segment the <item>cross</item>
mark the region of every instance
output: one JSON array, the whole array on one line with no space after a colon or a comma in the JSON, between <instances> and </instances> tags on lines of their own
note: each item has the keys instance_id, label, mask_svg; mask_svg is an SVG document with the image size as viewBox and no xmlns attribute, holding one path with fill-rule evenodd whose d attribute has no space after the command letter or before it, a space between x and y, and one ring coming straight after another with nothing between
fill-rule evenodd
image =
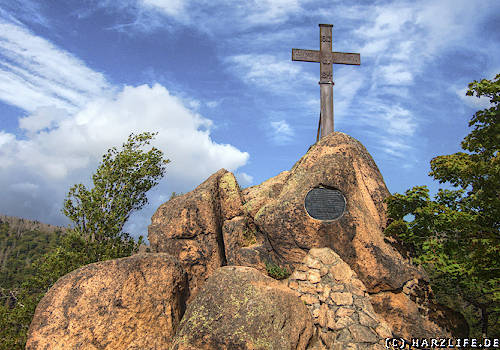
<instances>
[{"instance_id":1,"label":"cross","mask_svg":"<svg viewBox=\"0 0 500 350\"><path fill-rule=\"evenodd\" d=\"M339 64L360 65L360 53L354 53L332 52L332 29L333 25L329 24L319 24L320 30L320 51L312 50L292 49L292 61L320 62L320 82L319 80L321 101L320 124L318 130L318 135L317 140L319 137L319 131L321 128L321 138L333 132L334 128L333 113L333 85L332 64Z\"/></svg>"}]
</instances>

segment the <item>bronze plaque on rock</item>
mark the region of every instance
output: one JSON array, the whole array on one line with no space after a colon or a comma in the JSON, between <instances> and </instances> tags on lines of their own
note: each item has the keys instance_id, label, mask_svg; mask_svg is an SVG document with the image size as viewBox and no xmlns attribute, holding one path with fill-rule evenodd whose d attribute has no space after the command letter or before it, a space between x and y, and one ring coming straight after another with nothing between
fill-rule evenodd
<instances>
[{"instance_id":1,"label":"bronze plaque on rock","mask_svg":"<svg viewBox=\"0 0 500 350\"><path fill-rule=\"evenodd\" d=\"M345 210L346 203L343 194L339 190L324 188L314 188L307 193L305 200L305 208L307 212L312 218L325 221L338 219L342 216Z\"/></svg>"}]
</instances>

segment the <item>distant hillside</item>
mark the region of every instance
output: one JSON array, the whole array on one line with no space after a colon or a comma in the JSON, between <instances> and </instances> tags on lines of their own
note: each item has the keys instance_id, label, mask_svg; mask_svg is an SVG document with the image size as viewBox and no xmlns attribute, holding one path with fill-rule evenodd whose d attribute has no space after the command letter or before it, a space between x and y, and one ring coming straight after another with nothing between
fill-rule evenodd
<instances>
[{"instance_id":1,"label":"distant hillside","mask_svg":"<svg viewBox=\"0 0 500 350\"><path fill-rule=\"evenodd\" d=\"M0 215L0 287L7 289L14 288L23 282L25 276L30 273L30 264L38 258L59 244L61 236L65 232L66 228L16 217Z\"/></svg>"},{"instance_id":2,"label":"distant hillside","mask_svg":"<svg viewBox=\"0 0 500 350\"><path fill-rule=\"evenodd\" d=\"M43 223L35 220L35 221L17 217L4 215L0 214L0 225L3 223L8 223L12 231L20 232L23 231L31 231L50 232L63 231L67 228L61 226L57 226Z\"/></svg>"}]
</instances>

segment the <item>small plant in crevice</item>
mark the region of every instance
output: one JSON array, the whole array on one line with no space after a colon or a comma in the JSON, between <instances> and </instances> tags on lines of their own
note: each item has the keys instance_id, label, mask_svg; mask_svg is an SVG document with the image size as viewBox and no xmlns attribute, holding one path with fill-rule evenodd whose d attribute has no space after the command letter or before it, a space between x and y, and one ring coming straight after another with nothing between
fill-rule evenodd
<instances>
[{"instance_id":1,"label":"small plant in crevice","mask_svg":"<svg viewBox=\"0 0 500 350\"><path fill-rule=\"evenodd\" d=\"M245 229L244 231L243 229L243 242L245 247L250 246L256 243L257 243L255 231L249 229Z\"/></svg>"},{"instance_id":2,"label":"small plant in crevice","mask_svg":"<svg viewBox=\"0 0 500 350\"><path fill-rule=\"evenodd\" d=\"M172 192L170 197L169 200L173 199L174 198L179 197L185 194L181 192L177 193L178 192Z\"/></svg>"},{"instance_id":3,"label":"small plant in crevice","mask_svg":"<svg viewBox=\"0 0 500 350\"><path fill-rule=\"evenodd\" d=\"M271 277L275 279L280 280L287 278L290 274L290 272L285 268L283 268L273 262L266 262L266 268L267 274Z\"/></svg>"}]
</instances>

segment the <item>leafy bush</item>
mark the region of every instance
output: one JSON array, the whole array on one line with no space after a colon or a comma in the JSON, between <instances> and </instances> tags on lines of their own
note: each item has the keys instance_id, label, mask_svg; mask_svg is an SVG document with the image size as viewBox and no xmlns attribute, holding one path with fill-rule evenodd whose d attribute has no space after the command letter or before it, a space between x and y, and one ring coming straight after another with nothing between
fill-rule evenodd
<instances>
[{"instance_id":1,"label":"leafy bush","mask_svg":"<svg viewBox=\"0 0 500 350\"><path fill-rule=\"evenodd\" d=\"M290 272L285 268L283 268L273 262L266 262L266 270L268 275L273 278L279 280L286 279L290 274Z\"/></svg>"}]
</instances>

